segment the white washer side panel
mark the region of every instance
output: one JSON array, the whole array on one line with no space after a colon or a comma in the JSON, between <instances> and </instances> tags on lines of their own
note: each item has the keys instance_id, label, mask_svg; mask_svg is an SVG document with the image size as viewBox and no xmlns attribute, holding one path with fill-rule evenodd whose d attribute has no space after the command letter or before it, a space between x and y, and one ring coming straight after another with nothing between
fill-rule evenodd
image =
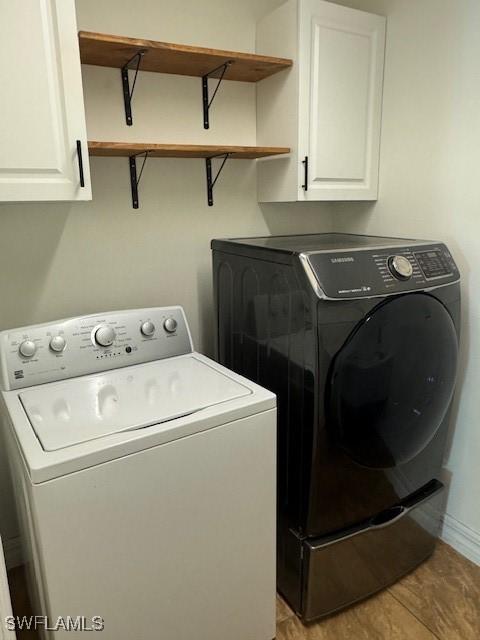
<instances>
[{"instance_id":1,"label":"white washer side panel","mask_svg":"<svg viewBox=\"0 0 480 640\"><path fill-rule=\"evenodd\" d=\"M181 640L271 640L275 635L276 410L270 410L250 417L33 487L34 511L50 616L104 616L106 623L101 640L117 640L121 638ZM82 636L81 632L69 632L68 637ZM64 637L60 631L54 638Z\"/></svg>"}]
</instances>

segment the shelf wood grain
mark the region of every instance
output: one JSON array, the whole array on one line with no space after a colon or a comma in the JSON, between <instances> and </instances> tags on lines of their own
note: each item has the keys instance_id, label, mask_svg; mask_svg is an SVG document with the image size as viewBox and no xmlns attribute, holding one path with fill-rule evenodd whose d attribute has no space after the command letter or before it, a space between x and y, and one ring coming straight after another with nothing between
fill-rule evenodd
<instances>
[{"instance_id":1,"label":"shelf wood grain","mask_svg":"<svg viewBox=\"0 0 480 640\"><path fill-rule=\"evenodd\" d=\"M79 31L79 39L81 60L82 64L121 68L140 51L146 52L141 61L140 69L144 71L202 77L231 60L223 79L247 82L256 82L292 66L292 60L267 56L183 45L90 32Z\"/></svg>"},{"instance_id":2,"label":"shelf wood grain","mask_svg":"<svg viewBox=\"0 0 480 640\"><path fill-rule=\"evenodd\" d=\"M148 152L150 157L165 158L208 158L228 154L233 159L254 159L290 153L289 147L267 147L245 146L213 145L154 144L146 143L106 142L89 141L88 144L90 156L113 157L130 157Z\"/></svg>"}]
</instances>

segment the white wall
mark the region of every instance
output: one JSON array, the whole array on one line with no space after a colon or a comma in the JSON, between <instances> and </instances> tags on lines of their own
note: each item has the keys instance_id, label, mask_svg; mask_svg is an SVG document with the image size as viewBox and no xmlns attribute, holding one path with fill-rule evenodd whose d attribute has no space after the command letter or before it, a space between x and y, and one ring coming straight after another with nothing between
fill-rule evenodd
<instances>
[{"instance_id":1,"label":"white wall","mask_svg":"<svg viewBox=\"0 0 480 640\"><path fill-rule=\"evenodd\" d=\"M140 187L140 210L132 210L127 159L92 158L93 202L84 204L0 205L0 264L9 276L0 282L0 328L4 328L71 315L111 309L178 302L186 307L197 346L211 351L211 317L210 238L321 229L329 224L328 214L322 216L322 207L293 208L302 215L291 216L292 207L259 207L256 201L256 174L254 161L229 160L215 188L215 207L206 206L205 167L203 160L148 160ZM255 84L224 82L212 108L210 131L203 130L200 79L147 73L140 73L133 101L134 127L125 126L119 69L84 66L84 88L89 139L102 140L256 144ZM279 1L188 0L178 3L156 0L129 1L123 0L77 0L78 29L149 37L161 40L249 51L254 51L256 19Z\"/></svg>"},{"instance_id":2,"label":"white wall","mask_svg":"<svg viewBox=\"0 0 480 640\"><path fill-rule=\"evenodd\" d=\"M206 205L205 168L203 160L148 160L140 186L140 210L132 210L127 159L93 158L91 164L94 202L82 204L0 205L0 329L104 310L180 303L186 309L197 348L212 353L212 306L210 244L211 238L329 230L330 219L327 206L261 206L257 205L255 162L230 160L226 165L215 189L215 207ZM140 73L133 101L134 127L125 126L120 70L84 66L84 88L89 139L99 140L245 144L256 143L255 85L225 82L213 103L210 131L203 130L200 79ZM243 51L254 51L256 21L282 0L185 0L176 3L165 0L77 0L78 29ZM6 462L0 451L0 530L5 542L18 534L12 509Z\"/></svg>"},{"instance_id":3,"label":"white wall","mask_svg":"<svg viewBox=\"0 0 480 640\"><path fill-rule=\"evenodd\" d=\"M334 205L334 228L340 230L412 237L441 239L447 242L459 265L463 280L463 330L456 422L447 463L451 478L444 537L480 563L480 298L480 141L480 3L476 0L342 0L340 4L388 15L379 201L375 204Z\"/></svg>"}]
</instances>

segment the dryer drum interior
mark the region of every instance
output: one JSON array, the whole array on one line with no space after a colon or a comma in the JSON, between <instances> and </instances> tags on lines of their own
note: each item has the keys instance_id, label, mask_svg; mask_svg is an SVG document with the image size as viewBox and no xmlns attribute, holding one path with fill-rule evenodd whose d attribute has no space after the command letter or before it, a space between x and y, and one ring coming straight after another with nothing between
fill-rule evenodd
<instances>
[{"instance_id":1,"label":"dryer drum interior","mask_svg":"<svg viewBox=\"0 0 480 640\"><path fill-rule=\"evenodd\" d=\"M419 293L396 297L377 306L352 333L332 363L326 409L333 436L348 455L359 464L374 468L387 468L408 462L417 456L432 439L440 426L448 409L454 389L457 365L458 344L454 324L444 305L430 295Z\"/></svg>"}]
</instances>

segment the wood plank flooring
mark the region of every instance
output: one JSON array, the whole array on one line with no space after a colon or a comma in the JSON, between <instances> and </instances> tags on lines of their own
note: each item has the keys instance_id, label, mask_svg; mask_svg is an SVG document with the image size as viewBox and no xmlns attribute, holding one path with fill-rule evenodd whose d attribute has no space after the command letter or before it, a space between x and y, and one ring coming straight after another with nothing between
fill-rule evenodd
<instances>
[{"instance_id":1,"label":"wood plank flooring","mask_svg":"<svg viewBox=\"0 0 480 640\"><path fill-rule=\"evenodd\" d=\"M304 626L280 597L277 601L277 640L480 640L480 568L460 555L447 545L440 542L433 556L413 572L388 589L350 608L314 624ZM17 568L8 573L15 615L29 615L29 608L22 568ZM33 632L18 633L18 640L38 638Z\"/></svg>"},{"instance_id":2,"label":"wood plank flooring","mask_svg":"<svg viewBox=\"0 0 480 640\"><path fill-rule=\"evenodd\" d=\"M435 640L435 636L415 617L386 590L356 606L350 608L318 623L313 624L306 627L293 615L277 625L277 640L381 640Z\"/></svg>"}]
</instances>

